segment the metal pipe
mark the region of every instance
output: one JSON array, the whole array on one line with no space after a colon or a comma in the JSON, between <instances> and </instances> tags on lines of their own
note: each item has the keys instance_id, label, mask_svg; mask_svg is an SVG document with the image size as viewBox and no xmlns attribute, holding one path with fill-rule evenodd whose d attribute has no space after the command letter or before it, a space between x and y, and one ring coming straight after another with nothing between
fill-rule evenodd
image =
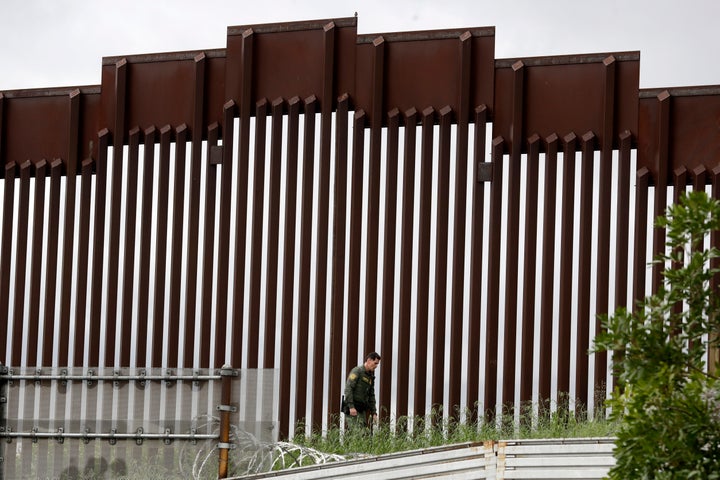
<instances>
[{"instance_id":1,"label":"metal pipe","mask_svg":"<svg viewBox=\"0 0 720 480\"><path fill-rule=\"evenodd\" d=\"M11 374L0 374L0 378L7 381L22 380L38 381L49 380L78 381L214 381L223 379L222 375L182 375L178 376L166 375L95 375L87 374L83 375L33 374L27 374L15 375Z\"/></svg>"},{"instance_id":2,"label":"metal pipe","mask_svg":"<svg viewBox=\"0 0 720 480\"><path fill-rule=\"evenodd\" d=\"M106 439L110 440L114 439L121 440L129 439L172 440L215 440L219 438L219 433L207 434L187 433L183 434L175 433L121 433L61 432L23 432L1 431L0 438L10 439L14 438L27 439L62 439L66 438L73 439Z\"/></svg>"},{"instance_id":3,"label":"metal pipe","mask_svg":"<svg viewBox=\"0 0 720 480\"><path fill-rule=\"evenodd\" d=\"M218 447L219 455L219 463L218 478L221 479L227 478L228 472L229 457L230 421L230 408L219 408L220 414L220 430ZM221 397L221 406L229 406L231 401L231 380L234 373L229 364L224 364L221 371L222 378Z\"/></svg>"}]
</instances>

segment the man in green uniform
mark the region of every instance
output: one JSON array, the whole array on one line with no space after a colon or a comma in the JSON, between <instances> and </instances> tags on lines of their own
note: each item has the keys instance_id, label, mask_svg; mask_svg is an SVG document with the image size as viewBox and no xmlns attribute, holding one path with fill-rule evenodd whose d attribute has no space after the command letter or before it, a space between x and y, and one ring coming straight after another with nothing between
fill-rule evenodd
<instances>
[{"instance_id":1,"label":"man in green uniform","mask_svg":"<svg viewBox=\"0 0 720 480\"><path fill-rule=\"evenodd\" d=\"M374 387L375 377L374 372L380 362L381 356L376 352L372 352L366 356L364 363L352 369L347 378L344 394L346 406L346 421L349 429L360 427L369 428L377 419L377 413Z\"/></svg>"}]
</instances>

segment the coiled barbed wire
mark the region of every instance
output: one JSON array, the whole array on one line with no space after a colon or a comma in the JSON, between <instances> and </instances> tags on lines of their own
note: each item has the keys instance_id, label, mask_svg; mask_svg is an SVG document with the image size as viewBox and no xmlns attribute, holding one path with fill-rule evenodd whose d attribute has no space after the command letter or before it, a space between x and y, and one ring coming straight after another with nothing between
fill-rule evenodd
<instances>
[{"instance_id":1,"label":"coiled barbed wire","mask_svg":"<svg viewBox=\"0 0 720 480\"><path fill-rule=\"evenodd\" d=\"M282 441L271 443L259 441L255 436L236 425L230 425L230 443L236 446L229 450L229 476L236 477L302 466L323 464L345 460L343 455L321 452L312 448ZM218 466L218 449L216 440L206 440L195 444L185 443L181 451L179 468L182 475L198 480L217 476ZM213 433L219 433L220 421L218 417L204 415L194 419L197 430L207 430Z\"/></svg>"}]
</instances>

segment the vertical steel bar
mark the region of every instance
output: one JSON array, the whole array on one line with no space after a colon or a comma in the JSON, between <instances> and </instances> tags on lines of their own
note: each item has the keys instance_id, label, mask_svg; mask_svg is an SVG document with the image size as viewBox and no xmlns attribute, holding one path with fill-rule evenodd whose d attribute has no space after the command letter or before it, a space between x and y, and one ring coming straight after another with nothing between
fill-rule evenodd
<instances>
[{"instance_id":1,"label":"vertical steel bar","mask_svg":"<svg viewBox=\"0 0 720 480\"><path fill-rule=\"evenodd\" d=\"M648 192L651 173L646 167L642 167L637 173L637 179L635 197L635 225L634 238L635 240L633 270L633 303L632 307L633 311L637 309L637 302L645 298L646 271L647 267L646 255L646 243L648 226Z\"/></svg>"},{"instance_id":2,"label":"vertical steel bar","mask_svg":"<svg viewBox=\"0 0 720 480\"><path fill-rule=\"evenodd\" d=\"M348 296L348 304L346 340L346 366L348 370L358 363L359 310L360 306L361 257L362 211L363 179L364 147L364 134L366 115L363 109L355 112L353 124L352 158L350 219L350 236L348 242L349 267L347 292Z\"/></svg>"},{"instance_id":3,"label":"vertical steel bar","mask_svg":"<svg viewBox=\"0 0 720 480\"><path fill-rule=\"evenodd\" d=\"M16 177L16 166L14 162L8 162L4 167L4 188L2 232L2 241L0 253L0 317L9 318L9 304L10 290L12 243L13 222L15 210L14 207L14 201ZM10 359L7 355L6 342L0 342L0 362L7 365Z\"/></svg>"},{"instance_id":4,"label":"vertical steel bar","mask_svg":"<svg viewBox=\"0 0 720 480\"><path fill-rule=\"evenodd\" d=\"M257 342L259 338L261 287L263 227L265 180L266 145L267 101L262 99L256 103L255 143L253 191L252 234L251 240L250 269L249 297L248 340L249 359L254 357L251 352L257 352ZM265 368L274 368L275 332L275 318L265 317L265 352L263 364Z\"/></svg>"},{"instance_id":5,"label":"vertical steel bar","mask_svg":"<svg viewBox=\"0 0 720 480\"><path fill-rule=\"evenodd\" d=\"M160 139L157 199L156 230L156 246L166 246L168 242L168 212L170 172L170 148L172 129L168 124L160 129ZM153 304L154 308L153 321L152 366L160 368L163 364L163 347L165 343L166 333L164 324L165 314L165 299L167 252L166 248L158 248L155 263L155 287Z\"/></svg>"},{"instance_id":6,"label":"vertical steel bar","mask_svg":"<svg viewBox=\"0 0 720 480\"><path fill-rule=\"evenodd\" d=\"M450 163L452 108L445 106L439 112L440 132L437 177L436 214L435 286L433 340L432 378L431 405L435 408L443 404L445 380L444 376L445 366L445 331L447 296L447 270L448 258L447 254L448 238L450 179Z\"/></svg>"},{"instance_id":7,"label":"vertical steel bar","mask_svg":"<svg viewBox=\"0 0 720 480\"><path fill-rule=\"evenodd\" d=\"M394 323L394 301L395 283L394 278L396 258L395 243L397 227L397 183L399 139L399 123L400 111L395 108L388 113L386 168L386 185L384 231L384 244L382 282L382 296L381 300L382 310L381 338L380 347L385 365L393 365L394 353L393 327ZM383 375L381 371L380 379L378 412L382 421L388 420L390 414L391 400L392 372Z\"/></svg>"},{"instance_id":8,"label":"vertical steel bar","mask_svg":"<svg viewBox=\"0 0 720 480\"><path fill-rule=\"evenodd\" d=\"M282 399L290 398L293 393L290 374L291 366L293 318L295 309L294 286L296 263L295 239L296 235L297 203L297 187L299 131L299 122L300 100L297 96L288 101L288 126L286 140L286 163L285 218L285 232L283 254L283 271L281 325L281 343L280 390L287 389L285 394L281 394L281 404L289 406L290 402L284 403ZM295 390L296 410L296 420L304 420L305 414L305 385L298 379ZM307 346L307 323L301 326L298 322L297 337L298 344L304 342ZM302 375L298 371L298 377Z\"/></svg>"},{"instance_id":9,"label":"vertical steel bar","mask_svg":"<svg viewBox=\"0 0 720 480\"><path fill-rule=\"evenodd\" d=\"M539 384L538 389L539 401L544 412L551 397L552 357L552 343L554 291L556 222L558 149L559 137L554 133L545 139L546 150L545 157L544 182L543 242L541 272L540 330L539 349Z\"/></svg>"},{"instance_id":10,"label":"vertical steel bar","mask_svg":"<svg viewBox=\"0 0 720 480\"><path fill-rule=\"evenodd\" d=\"M83 366L84 357L85 333L90 327L86 307L88 280L88 253L90 249L90 217L92 174L95 161L91 158L86 158L81 165L81 181L78 247L76 303L73 366Z\"/></svg>"},{"instance_id":11,"label":"vertical steel bar","mask_svg":"<svg viewBox=\"0 0 720 480\"><path fill-rule=\"evenodd\" d=\"M458 105L455 162L455 217L453 237L453 263L451 285L450 335L449 402L451 414L458 418L460 404L462 378L462 346L464 291L466 219L468 144L468 123L470 119L470 92L472 41L472 34L467 31L459 36L458 51L460 68L457 101Z\"/></svg>"},{"instance_id":12,"label":"vertical steel bar","mask_svg":"<svg viewBox=\"0 0 720 480\"><path fill-rule=\"evenodd\" d=\"M56 343L59 351L67 348L67 344L57 341L54 334L55 326L55 306L58 266L59 215L62 168L63 164L60 159L54 159L50 166L50 197L48 203L48 232L46 266L46 282L44 296L44 302L45 308L44 317L42 358L40 362L40 366L52 366L53 349Z\"/></svg>"},{"instance_id":13,"label":"vertical steel bar","mask_svg":"<svg viewBox=\"0 0 720 480\"><path fill-rule=\"evenodd\" d=\"M73 262L75 250L75 218L77 173L79 157L80 106L81 96L79 88L69 93L68 104L68 151L66 161L66 186L64 218L62 276L61 280L60 345L58 360L58 365L68 365L69 349L70 327L72 288Z\"/></svg>"},{"instance_id":14,"label":"vertical steel bar","mask_svg":"<svg viewBox=\"0 0 720 480\"><path fill-rule=\"evenodd\" d=\"M216 252L215 247L216 191L217 164L222 162L221 148L217 146L219 134L219 125L215 121L208 128L206 171L204 236L203 245L204 250L203 255L204 259L203 263L201 305L202 311L201 316L200 349L200 368L211 368L211 319L212 315L214 258Z\"/></svg>"},{"instance_id":15,"label":"vertical steel bar","mask_svg":"<svg viewBox=\"0 0 720 480\"><path fill-rule=\"evenodd\" d=\"M266 278L266 323L277 323L276 303L277 299L279 226L280 218L279 210L280 204L280 189L282 162L282 149L283 115L284 101L279 98L272 102L271 149L269 171L270 179L268 199L268 234ZM249 344L258 340L249 338ZM250 346L247 348L252 352L254 347ZM255 363L249 363L251 367Z\"/></svg>"},{"instance_id":16,"label":"vertical steel bar","mask_svg":"<svg viewBox=\"0 0 720 480\"><path fill-rule=\"evenodd\" d=\"M33 224L31 244L31 253L32 251L30 278L30 298L29 307L28 330L25 334L27 341L27 366L38 365L39 334L40 312L40 295L42 260L43 252L42 246L43 242L45 220L44 216L45 206L45 188L48 164L46 160L42 159L34 165L35 169L35 182L33 206Z\"/></svg>"},{"instance_id":17,"label":"vertical steel bar","mask_svg":"<svg viewBox=\"0 0 720 480\"><path fill-rule=\"evenodd\" d=\"M419 224L417 281L416 332L415 341L416 345L415 366L413 370L415 376L414 389L414 415L422 417L426 412L426 381L427 358L425 354L428 349L428 316L429 282L431 227L431 207L435 110L431 107L427 107L422 113L421 148L420 159Z\"/></svg>"},{"instance_id":18,"label":"vertical steel bar","mask_svg":"<svg viewBox=\"0 0 720 480\"><path fill-rule=\"evenodd\" d=\"M621 306L627 306L628 290L628 248L621 248L628 244L630 214L629 210L630 190L630 178L631 142L632 138L630 131L625 131L620 136L620 145L617 180L617 198L616 241L615 296L615 301L613 310ZM602 367L598 363L598 353L596 353L596 379L605 377L598 377L598 369ZM597 323L596 334L600 333L600 323ZM607 364L607 355L605 354L605 367Z\"/></svg>"},{"instance_id":19,"label":"vertical steel bar","mask_svg":"<svg viewBox=\"0 0 720 480\"><path fill-rule=\"evenodd\" d=\"M372 91L372 102L370 116L370 151L367 196L367 211L365 299L364 331L363 354L376 350L375 343L376 326L378 314L376 310L377 299L378 263L379 221L382 129L384 117L383 107L385 48L385 39L380 35L373 42Z\"/></svg>"},{"instance_id":20,"label":"vertical steel bar","mask_svg":"<svg viewBox=\"0 0 720 480\"><path fill-rule=\"evenodd\" d=\"M242 322L244 311L245 287L246 243L248 239L246 229L247 221L248 179L251 112L254 106L251 95L254 40L254 35L252 29L247 29L242 36L242 73L243 77L239 110L238 169L237 174L237 194L235 214L235 249L234 268L232 272L234 280L234 292L232 302L231 319L233 327L231 337L231 363L239 366L242 362L242 350L243 346L242 331ZM248 358L252 358L252 364L256 365L258 354L256 349Z\"/></svg>"},{"instance_id":21,"label":"vertical steel bar","mask_svg":"<svg viewBox=\"0 0 720 480\"><path fill-rule=\"evenodd\" d=\"M256 103L255 146L254 163L252 229L250 263L250 282L248 286L250 290L249 301L248 348L249 352L257 349L256 343L259 336L261 292L261 283L263 238L266 146L267 102L264 98ZM265 316L265 351L263 364L265 368L274 368L275 332L275 320ZM249 353L249 358L253 357Z\"/></svg>"},{"instance_id":22,"label":"vertical steel bar","mask_svg":"<svg viewBox=\"0 0 720 480\"><path fill-rule=\"evenodd\" d=\"M574 284L572 276L573 250L574 209L575 187L576 137L573 132L564 137L562 199L562 209L560 250L562 254L560 261L560 302L558 320L558 362L557 381L558 397L569 394L570 350L570 338L572 319L572 293ZM569 398L565 397L561 403L567 402ZM561 406L567 409L567 404Z\"/></svg>"},{"instance_id":23,"label":"vertical steel bar","mask_svg":"<svg viewBox=\"0 0 720 480\"><path fill-rule=\"evenodd\" d=\"M318 160L317 226L316 253L315 312L314 318L315 326L315 338L324 340L315 343L313 365L319 366L327 363L324 346L327 299L328 253L330 184L333 101L333 94L335 83L335 34L336 30L334 22L330 22L323 27L323 83L320 101L320 154ZM312 418L316 427L322 422L323 410L323 384L316 375L313 382L314 390L313 397ZM313 369L313 374L320 371Z\"/></svg>"},{"instance_id":24,"label":"vertical steel bar","mask_svg":"<svg viewBox=\"0 0 720 480\"><path fill-rule=\"evenodd\" d=\"M105 252L105 228L107 177L107 152L110 133L106 128L99 132L99 143L98 158L96 163L95 198L92 269L91 282L90 313L87 326L89 330L89 349L88 364L92 366L99 366L99 349L101 341L100 334L101 312L103 292L103 271Z\"/></svg>"},{"instance_id":25,"label":"vertical steel bar","mask_svg":"<svg viewBox=\"0 0 720 480\"><path fill-rule=\"evenodd\" d=\"M267 251L265 312L266 318L266 323L277 323L278 269L278 253L280 213L280 208L283 129L283 117L284 101L281 97L272 102L271 108L272 116L269 174L268 211ZM282 378L284 373L281 369L280 394L280 405L290 406L289 377L285 385ZM280 436L286 438L289 432L289 408L280 409ZM258 340L249 338L249 351L253 349L250 344ZM290 335L281 329L281 336ZM275 354L266 350L266 356ZM249 362L249 366L255 365Z\"/></svg>"},{"instance_id":26,"label":"vertical steel bar","mask_svg":"<svg viewBox=\"0 0 720 480\"><path fill-rule=\"evenodd\" d=\"M331 287L330 349L330 356L328 400L330 418L328 420L333 422L333 415L338 414L340 405L342 374L342 350L345 339L343 332L344 287L346 248L346 209L347 201L346 196L348 184L347 174L348 138L348 109L349 97L346 93L338 98L336 116L335 155L335 176L333 196L333 225Z\"/></svg>"},{"instance_id":27,"label":"vertical steel bar","mask_svg":"<svg viewBox=\"0 0 720 480\"><path fill-rule=\"evenodd\" d=\"M416 132L418 120L416 110L412 108L404 113L405 123L402 193L401 221L400 268L399 289L400 293L399 304L397 366L397 396L396 411L399 418L408 415L408 408L410 361L410 342L412 302L413 240L414 236L413 225L415 187L416 139Z\"/></svg>"},{"instance_id":28,"label":"vertical steel bar","mask_svg":"<svg viewBox=\"0 0 720 480\"><path fill-rule=\"evenodd\" d=\"M603 61L604 71L603 124L600 141L600 154L598 203L597 242L596 263L597 261L595 312L599 314L607 313L609 306L608 302L609 290L610 227L611 213L610 208L611 198L615 105L616 63L615 57L611 55ZM604 390L606 381L607 357L606 352L596 352L594 356L594 388ZM594 334L600 331L597 327Z\"/></svg>"},{"instance_id":29,"label":"vertical steel bar","mask_svg":"<svg viewBox=\"0 0 720 480\"><path fill-rule=\"evenodd\" d=\"M538 181L540 137L534 133L528 140L525 204L525 220L523 293L521 319L521 335L520 402L524 403L532 401L532 388L534 373L534 342L535 320L536 286L537 251L538 197Z\"/></svg>"},{"instance_id":30,"label":"vertical steel bar","mask_svg":"<svg viewBox=\"0 0 720 480\"><path fill-rule=\"evenodd\" d=\"M183 366L190 369L193 365L196 348L195 334L198 272L200 258L198 254L200 232L199 227L199 213L201 206L200 198L203 138L205 127L204 121L205 97L206 56L203 52L194 57L194 74L195 72L193 103L193 118L191 130L191 154L189 172L188 233L186 254L187 264L186 281L187 287L184 300L185 308L185 341L183 359Z\"/></svg>"},{"instance_id":31,"label":"vertical steel bar","mask_svg":"<svg viewBox=\"0 0 720 480\"><path fill-rule=\"evenodd\" d=\"M30 171L33 164L28 159L20 165L20 181L19 198L17 212L19 218L16 237L17 251L17 256L15 268L15 294L12 319L13 325L12 359L10 365L21 365L22 351L25 340L23 329L26 285L26 271L28 244L28 223L25 219L29 219Z\"/></svg>"},{"instance_id":32,"label":"vertical steel bar","mask_svg":"<svg viewBox=\"0 0 720 480\"><path fill-rule=\"evenodd\" d=\"M579 252L578 309L576 320L577 343L575 363L576 371L576 397L584 408L588 405L588 392L589 358L588 354L589 344L590 303L591 277L591 257L593 221L593 184L595 136L591 131L583 135L581 144L582 152L582 159L580 179L580 233L578 247Z\"/></svg>"},{"instance_id":33,"label":"vertical steel bar","mask_svg":"<svg viewBox=\"0 0 720 480\"><path fill-rule=\"evenodd\" d=\"M186 149L187 145L187 126L183 124L176 128L175 137L174 179L172 207L171 237L169 245L171 250L169 320L166 336L168 348L168 355L167 366L171 368L181 366L178 362L179 334L182 301L181 297L183 232L183 226L185 222L184 214ZM190 316L190 311L185 314Z\"/></svg>"},{"instance_id":34,"label":"vertical steel bar","mask_svg":"<svg viewBox=\"0 0 720 480\"><path fill-rule=\"evenodd\" d=\"M155 152L156 128L152 126L144 130L143 170L143 182L141 188L140 236L140 250L138 287L137 291L138 297L138 306L136 339L137 351L136 366L146 366L147 360L146 356L147 338L154 338L153 332L148 327L150 296L150 283L149 279L151 267L151 237L152 223Z\"/></svg>"},{"instance_id":35,"label":"vertical steel bar","mask_svg":"<svg viewBox=\"0 0 720 480\"><path fill-rule=\"evenodd\" d=\"M502 186L504 146L505 142L502 137L496 137L492 142L491 153L492 171L489 212L488 267L487 280L488 289L487 294L486 347L484 385L484 412L492 418L497 404L498 333L499 311L499 293L501 234L502 210Z\"/></svg>"},{"instance_id":36,"label":"vertical steel bar","mask_svg":"<svg viewBox=\"0 0 720 480\"><path fill-rule=\"evenodd\" d=\"M395 242L397 227L397 182L399 139L399 122L400 112L396 108L388 113L386 185L386 207L384 233L384 256L382 301L381 349L385 363L392 365L394 357L394 349L393 330L394 296L395 284L394 277L396 257ZM389 417L390 409L392 374L381 375L380 394L380 406L378 410L383 421Z\"/></svg>"},{"instance_id":37,"label":"vertical steel bar","mask_svg":"<svg viewBox=\"0 0 720 480\"><path fill-rule=\"evenodd\" d=\"M470 253L469 259L470 269L468 291L473 293L469 295L467 370L467 393L466 404L470 412L469 421L477 421L479 412L480 354L482 303L483 239L485 180L479 177L481 165L487 165L484 161L486 150L486 126L488 110L484 104L474 110L474 120L475 126L473 144L474 144L473 169L475 173L472 192L471 216Z\"/></svg>"},{"instance_id":38,"label":"vertical steel bar","mask_svg":"<svg viewBox=\"0 0 720 480\"><path fill-rule=\"evenodd\" d=\"M228 280L230 237L230 223L232 192L233 164L234 122L236 103L232 99L223 105L222 133L222 159L218 240L217 263L218 267L217 277L215 353L215 364L226 364L226 358L228 307Z\"/></svg>"},{"instance_id":39,"label":"vertical steel bar","mask_svg":"<svg viewBox=\"0 0 720 480\"><path fill-rule=\"evenodd\" d=\"M658 147L656 156L657 176L655 180L655 197L653 218L664 215L667 205L667 186L670 163L670 153L669 149L671 120L671 95L666 89L656 97L659 103L658 124ZM653 248L652 253L653 259L665 250L665 229L653 225ZM663 264L655 263L652 268L652 292L657 292L662 280Z\"/></svg>"},{"instance_id":40,"label":"vertical steel bar","mask_svg":"<svg viewBox=\"0 0 720 480\"><path fill-rule=\"evenodd\" d=\"M135 266L135 244L137 217L138 160L139 156L140 130L137 126L129 130L126 193L124 255L123 275L122 286L121 323L120 329L122 341L120 347L120 366L130 366L130 349L132 342L132 327L133 301L136 288L134 282ZM141 337L136 333L137 340L145 338L145 332ZM142 345L138 344L136 351L142 350ZM142 323L138 322L138 329Z\"/></svg>"},{"instance_id":41,"label":"vertical steel bar","mask_svg":"<svg viewBox=\"0 0 720 480\"><path fill-rule=\"evenodd\" d=\"M115 83L114 128L112 133L113 147L113 156L110 193L110 219L109 242L107 288L106 346L105 351L105 366L114 366L118 291L118 267L120 247L120 233L122 186L122 175L124 158L125 124L125 107L127 100L127 84L128 68L126 59L122 59L115 64Z\"/></svg>"},{"instance_id":42,"label":"vertical steel bar","mask_svg":"<svg viewBox=\"0 0 720 480\"><path fill-rule=\"evenodd\" d=\"M517 61L512 65L513 77L512 122L510 128L510 142L511 148L508 166L507 227L507 239L505 268L506 272L505 293L503 367L503 388L501 400L504 404L510 404L514 401L516 336L518 314L517 309L517 297L511 293L516 292L518 286L520 195L521 166L524 135L523 130L524 108L524 85L525 69L522 61Z\"/></svg>"},{"instance_id":43,"label":"vertical steel bar","mask_svg":"<svg viewBox=\"0 0 720 480\"><path fill-rule=\"evenodd\" d=\"M313 192L315 155L315 118L317 103L317 98L313 95L305 99L304 104L305 121L303 145L303 169L301 178L300 233L299 265L297 265L299 272L299 288L297 328L297 342L296 346L297 358L309 358L308 349L308 339L309 323L311 315L310 308L311 268ZM306 409L306 396L307 386L313 382L309 373L312 369L301 369L296 372L296 406L297 418L301 418ZM324 342L324 337L315 336L314 344ZM287 369L289 370L291 359L291 350L287 357ZM313 397L313 402L321 401L321 397ZM280 350L285 354L285 348ZM313 416L312 421L317 421Z\"/></svg>"}]
</instances>

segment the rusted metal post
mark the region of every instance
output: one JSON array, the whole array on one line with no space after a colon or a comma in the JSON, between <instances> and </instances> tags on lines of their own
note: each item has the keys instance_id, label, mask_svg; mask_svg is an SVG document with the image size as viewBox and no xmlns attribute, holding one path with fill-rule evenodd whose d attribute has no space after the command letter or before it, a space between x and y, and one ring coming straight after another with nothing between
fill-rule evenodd
<instances>
[{"instance_id":1,"label":"rusted metal post","mask_svg":"<svg viewBox=\"0 0 720 480\"><path fill-rule=\"evenodd\" d=\"M220 424L220 430L218 447L219 455L219 461L218 478L221 479L227 478L228 474L229 458L229 450L236 446L230 443L230 413L237 411L236 407L231 405L232 378L238 375L237 371L232 369L230 365L226 364L219 370L222 377L221 392L221 402L217 408L219 412Z\"/></svg>"}]
</instances>

